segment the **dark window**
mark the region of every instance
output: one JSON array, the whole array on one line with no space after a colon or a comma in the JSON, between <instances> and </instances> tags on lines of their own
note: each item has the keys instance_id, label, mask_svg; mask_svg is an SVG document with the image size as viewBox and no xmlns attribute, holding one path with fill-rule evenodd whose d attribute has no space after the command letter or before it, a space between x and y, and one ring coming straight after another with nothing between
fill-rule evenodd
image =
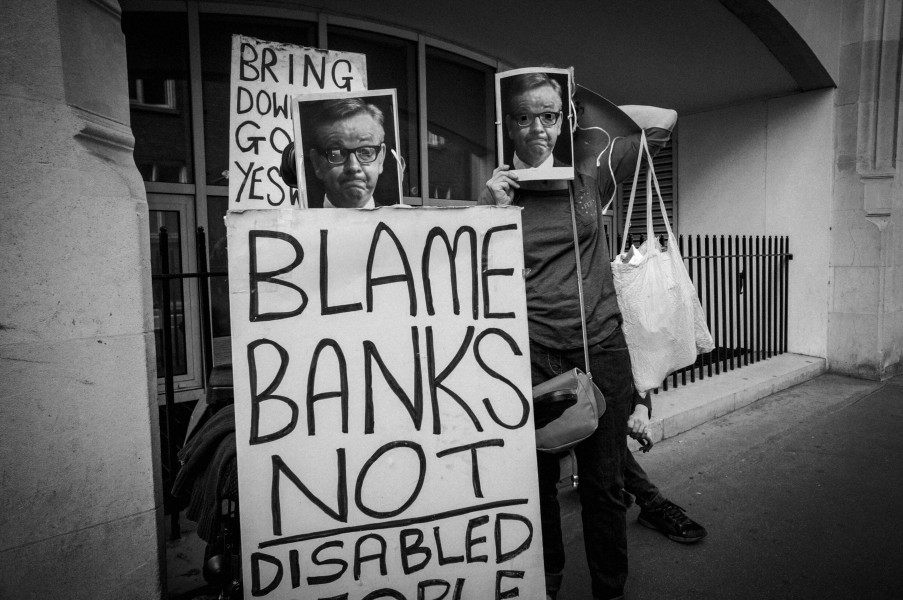
<instances>
[{"instance_id":1,"label":"dark window","mask_svg":"<svg viewBox=\"0 0 903 600\"><path fill-rule=\"evenodd\" d=\"M135 162L146 181L177 183L193 183L193 171L189 91L187 28L185 15L173 13L145 13L125 12L122 19L123 29L126 39L131 125L135 141Z\"/></svg>"},{"instance_id":2,"label":"dark window","mask_svg":"<svg viewBox=\"0 0 903 600\"><path fill-rule=\"evenodd\" d=\"M439 199L476 200L482 186L489 177L495 164L494 89L494 70L487 66L438 49L428 48L426 55L429 176L428 197Z\"/></svg>"}]
</instances>

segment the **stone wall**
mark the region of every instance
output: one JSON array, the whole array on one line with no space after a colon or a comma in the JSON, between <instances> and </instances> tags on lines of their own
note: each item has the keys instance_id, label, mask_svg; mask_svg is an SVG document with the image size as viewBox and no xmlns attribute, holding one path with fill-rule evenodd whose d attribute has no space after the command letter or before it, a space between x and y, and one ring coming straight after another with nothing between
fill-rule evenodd
<instances>
[{"instance_id":1,"label":"stone wall","mask_svg":"<svg viewBox=\"0 0 903 600\"><path fill-rule=\"evenodd\" d=\"M832 371L881 380L903 371L903 209L900 133L901 71L900 39L902 6L900 2L888 0L846 0L844 4L840 55L841 73L835 104L836 131L835 190L832 208L831 281L828 332L828 365Z\"/></svg>"},{"instance_id":2,"label":"stone wall","mask_svg":"<svg viewBox=\"0 0 903 600\"><path fill-rule=\"evenodd\" d=\"M156 390L150 292L147 208L142 182L132 157L124 44L118 3L112 0L17 0L0 3L0 115L0 257L0 501L0 598L159 598L161 594L161 500L156 432Z\"/></svg>"}]
</instances>

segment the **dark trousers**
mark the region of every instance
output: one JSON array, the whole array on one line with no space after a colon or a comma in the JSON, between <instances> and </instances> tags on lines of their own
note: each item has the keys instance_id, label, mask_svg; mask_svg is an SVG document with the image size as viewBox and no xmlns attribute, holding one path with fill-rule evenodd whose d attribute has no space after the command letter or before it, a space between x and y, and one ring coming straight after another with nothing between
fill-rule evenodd
<instances>
[{"instance_id":1,"label":"dark trousers","mask_svg":"<svg viewBox=\"0 0 903 600\"><path fill-rule=\"evenodd\" d=\"M641 508L645 508L654 507L664 501L664 497L660 493L659 489L649 480L648 476L636 460L633 453L628 449L625 454L623 468L624 486L624 490L634 497L636 504Z\"/></svg>"},{"instance_id":2,"label":"dark trousers","mask_svg":"<svg viewBox=\"0 0 903 600\"><path fill-rule=\"evenodd\" d=\"M603 342L590 347L590 370L594 381L606 398L606 410L595 433L574 448L580 477L579 493L581 502L584 542L594 599L605 600L621 595L627 578L626 508L623 499L623 462L626 451L626 424L633 397L633 386L629 356L622 332L619 328ZM560 455L538 452L539 488L545 570L549 574L560 573L564 569L565 557L557 492L557 484L560 478ZM551 349L531 342L532 384L537 384L575 367L585 369L583 348L564 351Z\"/></svg>"}]
</instances>

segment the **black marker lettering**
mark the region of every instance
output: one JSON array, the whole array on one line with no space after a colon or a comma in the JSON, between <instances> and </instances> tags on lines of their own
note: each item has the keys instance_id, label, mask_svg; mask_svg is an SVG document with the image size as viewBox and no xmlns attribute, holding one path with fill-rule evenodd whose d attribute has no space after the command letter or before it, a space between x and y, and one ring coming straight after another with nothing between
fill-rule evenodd
<instances>
[{"instance_id":1,"label":"black marker lettering","mask_svg":"<svg viewBox=\"0 0 903 600\"><path fill-rule=\"evenodd\" d=\"M273 81L278 83L278 79L271 67L277 63L277 57L274 50L269 47L264 47L263 50L261 76L261 81L266 82L266 74L269 73Z\"/></svg>"},{"instance_id":2,"label":"black marker lettering","mask_svg":"<svg viewBox=\"0 0 903 600\"><path fill-rule=\"evenodd\" d=\"M522 515L513 513L500 513L496 515L494 532L496 551L496 564L511 560L529 548L533 538L533 526L530 520L526 517ZM527 534L524 540L515 548L507 552L502 551L503 544L502 527L502 521L518 521L527 526Z\"/></svg>"},{"instance_id":3,"label":"black marker lettering","mask_svg":"<svg viewBox=\"0 0 903 600\"><path fill-rule=\"evenodd\" d=\"M370 593L361 600L376 600L380 598L391 598L395 600L406 600L405 596L398 591L387 588L383 588ZM329 598L324 600L330 600Z\"/></svg>"},{"instance_id":4,"label":"black marker lettering","mask_svg":"<svg viewBox=\"0 0 903 600\"><path fill-rule=\"evenodd\" d=\"M260 75L253 63L257 60L258 54L253 44L246 42L241 44L240 57L240 80L245 81L256 81ZM248 58L246 53L250 53L250 58Z\"/></svg>"},{"instance_id":5,"label":"black marker lettering","mask_svg":"<svg viewBox=\"0 0 903 600\"><path fill-rule=\"evenodd\" d=\"M286 396L273 394L281 383L286 372L289 360L288 352L279 344L267 339L258 339L247 345L247 360L249 368L249 383L251 398L251 423L249 444L253 446L273 441L284 437L293 431L297 423L299 411L297 404ZM261 408L261 403L268 400L277 400L287 405L291 412L291 418L289 423L279 430L262 436L258 436ZM279 366L276 375L263 392L258 393L257 350L261 345L268 345L275 349L279 357Z\"/></svg>"},{"instance_id":6,"label":"black marker lettering","mask_svg":"<svg viewBox=\"0 0 903 600\"><path fill-rule=\"evenodd\" d=\"M496 579L495 600L506 600L510 598L520 597L519 588L514 587L504 591L501 590L501 583L503 578L510 578L523 579L524 575L524 571L504 570L497 572Z\"/></svg>"},{"instance_id":7,"label":"black marker lettering","mask_svg":"<svg viewBox=\"0 0 903 600\"><path fill-rule=\"evenodd\" d=\"M426 327L427 347L428 378L433 416L433 433L437 435L441 434L441 420L438 399L438 389L445 391L466 413L473 423L477 431L482 433L483 429L478 419L463 398L447 387L443 385L444 380L452 373L466 353L474 333L474 326L469 326L466 331L465 337L456 354L442 372L436 375L436 360L434 348L432 327Z\"/></svg>"},{"instance_id":8,"label":"black marker lettering","mask_svg":"<svg viewBox=\"0 0 903 600\"><path fill-rule=\"evenodd\" d=\"M280 154L282 153L286 146L290 145L293 141L289 133L280 127L277 126L272 129L269 139L270 147L276 152ZM277 137L281 137L282 144L277 145Z\"/></svg>"},{"instance_id":9,"label":"black marker lettering","mask_svg":"<svg viewBox=\"0 0 903 600\"><path fill-rule=\"evenodd\" d=\"M236 146L244 153L251 152L255 155L259 155L259 150L260 142L266 140L266 136L256 135L247 135L247 137L242 137L244 133L245 128L249 127L260 131L260 127L255 121L244 121L236 127L235 136ZM243 143L244 139L248 143Z\"/></svg>"},{"instance_id":10,"label":"black marker lettering","mask_svg":"<svg viewBox=\"0 0 903 600\"><path fill-rule=\"evenodd\" d=\"M243 167L243 164L238 161L233 162L237 168L242 174L242 183L240 184L238 192L236 198L236 202L241 202L242 198L242 193L248 180L248 178L251 174L253 170L254 166L254 162L251 162L248 166L247 172Z\"/></svg>"},{"instance_id":11,"label":"black marker lettering","mask_svg":"<svg viewBox=\"0 0 903 600\"><path fill-rule=\"evenodd\" d=\"M474 357L481 368L492 377L504 383L514 391L521 404L521 418L516 422L510 425L500 420L488 398L483 398L483 402L490 417L499 425L507 429L513 430L522 427L527 421L531 404L518 387L511 381L488 366L483 359L479 349L481 341L488 335L495 335L505 340L515 356L521 356L522 352L512 337L504 329L490 328L477 335L474 341Z\"/></svg>"},{"instance_id":12,"label":"black marker lettering","mask_svg":"<svg viewBox=\"0 0 903 600\"><path fill-rule=\"evenodd\" d=\"M478 285L477 235L474 229L468 226L460 227L454 236L454 244L451 243L446 232L438 226L431 229L426 238L422 262L422 274L427 311L430 316L435 314L432 296L432 288L430 276L430 259L433 242L439 237L444 243L449 263L451 288L454 314L460 314L460 309L457 285L457 275L456 260L461 236L467 234L470 239L471 277L472 303L471 301L473 318L476 320L479 316Z\"/></svg>"},{"instance_id":13,"label":"black marker lettering","mask_svg":"<svg viewBox=\"0 0 903 600\"><path fill-rule=\"evenodd\" d=\"M359 302L330 306L328 297L329 281L328 256L328 230L320 230L320 289L321 315L331 315L362 310L362 304Z\"/></svg>"},{"instance_id":14,"label":"black marker lettering","mask_svg":"<svg viewBox=\"0 0 903 600\"><path fill-rule=\"evenodd\" d=\"M265 90L260 90L257 94L256 106L258 114L262 116L266 116L271 112L274 97L271 98L270 93Z\"/></svg>"},{"instance_id":15,"label":"black marker lettering","mask_svg":"<svg viewBox=\"0 0 903 600\"><path fill-rule=\"evenodd\" d=\"M307 294L299 287L293 283L276 278L276 276L288 273L301 264L305 253L299 242L291 235L281 232L262 230L250 230L249 235L249 283L250 289L249 322L258 322L276 320L288 318L301 314L307 305L308 299ZM257 241L260 237L281 240L291 245L295 255L290 264L285 267L272 271L258 272L258 254ZM259 283L268 283L283 286L298 292L301 300L298 307L289 311L277 311L265 313L260 312L259 304L260 300L259 289Z\"/></svg>"},{"instance_id":16,"label":"black marker lettering","mask_svg":"<svg viewBox=\"0 0 903 600\"><path fill-rule=\"evenodd\" d=\"M237 98L236 97L237 103L236 110L237 114L244 114L251 111L254 107L254 103L252 93L244 87L239 86L236 88ZM242 102L246 99L246 105Z\"/></svg>"},{"instance_id":17,"label":"black marker lettering","mask_svg":"<svg viewBox=\"0 0 903 600\"><path fill-rule=\"evenodd\" d=\"M477 453L477 448L496 447L503 447L505 442L501 439L492 439L443 450L437 453L437 458L441 458L445 456L465 451L470 451L471 456L472 476L472 483L475 497L480 498L484 497L482 492Z\"/></svg>"},{"instance_id":18,"label":"black marker lettering","mask_svg":"<svg viewBox=\"0 0 903 600\"><path fill-rule=\"evenodd\" d=\"M272 206L278 206L282 204L286 197L278 167L272 166L267 171L267 177L274 187L279 190L280 196L278 200L273 198L268 192L266 198L267 202Z\"/></svg>"},{"instance_id":19,"label":"black marker lettering","mask_svg":"<svg viewBox=\"0 0 903 600\"><path fill-rule=\"evenodd\" d=\"M421 446L415 442L402 440L387 443L379 448L365 463L357 477L355 488L355 505L367 516L384 519L399 515L412 505L418 496L423 486L426 469L426 458ZM372 509L364 504L362 496L363 487L367 474L372 466L382 455L397 448L408 448L414 451L417 457L419 470L416 485L408 498L401 506L394 510L384 511L379 511Z\"/></svg>"},{"instance_id":20,"label":"black marker lettering","mask_svg":"<svg viewBox=\"0 0 903 600\"><path fill-rule=\"evenodd\" d=\"M289 562L290 572L291 588L294 589L299 588L301 583L300 562L300 555L298 550L294 549L289 551Z\"/></svg>"},{"instance_id":21,"label":"black marker lettering","mask_svg":"<svg viewBox=\"0 0 903 600\"><path fill-rule=\"evenodd\" d=\"M517 224L509 224L501 226L490 228L486 233L483 239L482 250L482 259L481 264L483 300L483 312L484 318L515 318L514 312L502 313L494 313L490 311L490 289L488 283L489 277L496 276L511 276L514 272L514 268L500 269L488 269L489 248L491 237L496 232L508 230L517 230Z\"/></svg>"},{"instance_id":22,"label":"black marker lettering","mask_svg":"<svg viewBox=\"0 0 903 600\"><path fill-rule=\"evenodd\" d=\"M382 576L386 576L387 572L386 565L386 552L387 546L385 540L379 534L371 533L358 539L355 545L353 576L356 581L360 580L362 564L369 561L377 560L380 574ZM375 554L361 555L361 549L364 543L369 540L374 540L378 543L379 549Z\"/></svg>"},{"instance_id":23,"label":"black marker lettering","mask_svg":"<svg viewBox=\"0 0 903 600\"><path fill-rule=\"evenodd\" d=\"M281 562L276 558L264 553L258 552L251 553L251 566L252 596L256 597L263 596L274 590L281 582L283 575L283 568ZM265 586L261 586L260 562L265 562L276 567L276 571L271 581Z\"/></svg>"},{"instance_id":24,"label":"black marker lettering","mask_svg":"<svg viewBox=\"0 0 903 600\"><path fill-rule=\"evenodd\" d=\"M413 395L413 402L408 395L388 369L373 342L368 340L363 341L365 364L365 434L373 434L375 425L375 415L373 397L373 370L372 365L375 361L384 379L396 396L400 400L410 416L416 430L420 431L423 413L422 370L420 360L419 333L415 325L411 328L412 342L412 362L414 370Z\"/></svg>"},{"instance_id":25,"label":"black marker lettering","mask_svg":"<svg viewBox=\"0 0 903 600\"><path fill-rule=\"evenodd\" d=\"M321 55L321 62L319 74L317 71L316 67L310 55L305 53L304 62L303 87L308 87L309 77L312 74L321 90L325 88L325 65L326 59L325 55Z\"/></svg>"},{"instance_id":26,"label":"black marker lettering","mask_svg":"<svg viewBox=\"0 0 903 600\"><path fill-rule=\"evenodd\" d=\"M451 586L447 581L439 579L430 579L418 583L417 590L417 600L443 600L447 595L451 587ZM432 596L428 599L425 594L427 588L432 588L434 587L444 587L440 596Z\"/></svg>"},{"instance_id":27,"label":"black marker lettering","mask_svg":"<svg viewBox=\"0 0 903 600\"><path fill-rule=\"evenodd\" d=\"M347 522L348 509L347 494L347 484L345 450L339 447L336 451L337 457L337 472L336 509L332 509L315 495L286 464L279 455L272 455L271 500L271 510L274 536L282 536L281 517L280 481L282 474L314 504L332 519L342 522Z\"/></svg>"},{"instance_id":28,"label":"black marker lettering","mask_svg":"<svg viewBox=\"0 0 903 600\"><path fill-rule=\"evenodd\" d=\"M432 554L430 549L423 545L424 535L420 529L413 528L411 529L403 529L399 535L399 541L401 560L404 574L408 575L424 568L430 561ZM418 555L422 557L419 563L412 565L409 560L410 556ZM414 539L413 544L408 541L412 536Z\"/></svg>"},{"instance_id":29,"label":"black marker lettering","mask_svg":"<svg viewBox=\"0 0 903 600\"><path fill-rule=\"evenodd\" d=\"M327 338L320 341L316 347L312 356L308 377L306 412L308 423L308 435L312 436L316 434L314 403L321 400L331 398L339 398L343 433L348 433L348 387L347 364L344 354L336 341ZM339 371L340 385L339 389L314 394L317 369L321 352L327 347L332 349L335 355Z\"/></svg>"},{"instance_id":30,"label":"black marker lettering","mask_svg":"<svg viewBox=\"0 0 903 600\"><path fill-rule=\"evenodd\" d=\"M487 542L485 536L473 538L473 530L488 523L490 518L486 515L477 517L473 518L468 521L465 538L465 554L467 563L480 562L488 562L488 555L472 555L473 546Z\"/></svg>"},{"instance_id":31,"label":"black marker lettering","mask_svg":"<svg viewBox=\"0 0 903 600\"><path fill-rule=\"evenodd\" d=\"M344 59L339 59L333 64L332 71L332 79L334 84L340 89L351 91L351 82L355 79L351 76L347 76L340 78L338 77L337 72L340 65L346 67L348 73L352 73L351 63Z\"/></svg>"},{"instance_id":32,"label":"black marker lettering","mask_svg":"<svg viewBox=\"0 0 903 600\"><path fill-rule=\"evenodd\" d=\"M331 540L320 545L311 553L311 563L316 566L336 566L338 570L332 574L326 575L310 576L306 578L309 585L320 585L333 582L339 580L347 570L348 566L347 562L340 558L321 558L320 553L324 550L331 548L344 548L344 543L339 540Z\"/></svg>"},{"instance_id":33,"label":"black marker lettering","mask_svg":"<svg viewBox=\"0 0 903 600\"><path fill-rule=\"evenodd\" d=\"M434 539L436 544L437 556L438 565L442 566L449 564L459 563L464 561L464 555L446 557L443 553L443 550L440 535L440 527L437 526L433 528Z\"/></svg>"},{"instance_id":34,"label":"black marker lettering","mask_svg":"<svg viewBox=\"0 0 903 600\"><path fill-rule=\"evenodd\" d=\"M369 252L367 266L367 312L373 312L373 286L407 281L411 317L417 315L417 304L413 278L409 262L403 247L397 236L385 222L380 222L374 231ZM387 233L393 242L405 274L377 277L372 276L376 250L380 237L383 232Z\"/></svg>"}]
</instances>

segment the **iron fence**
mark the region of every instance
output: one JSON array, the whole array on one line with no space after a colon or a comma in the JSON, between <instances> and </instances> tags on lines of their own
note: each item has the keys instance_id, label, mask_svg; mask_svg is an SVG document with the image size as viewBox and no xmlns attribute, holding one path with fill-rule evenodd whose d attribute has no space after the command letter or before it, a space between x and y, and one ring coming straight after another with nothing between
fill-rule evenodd
<instances>
[{"instance_id":1,"label":"iron fence","mask_svg":"<svg viewBox=\"0 0 903 600\"><path fill-rule=\"evenodd\" d=\"M789 250L789 238L772 236L698 236L678 237L678 247L696 289L715 343L714 351L698 356L694 364L670 374L654 392L663 391L755 363L787 351L788 262L794 257ZM179 467L177 455L182 444L189 411L180 411L175 402L171 302L171 286L175 281L198 280L205 386L212 369L212 346L209 283L210 277L225 277L228 273L207 271L206 235L203 228L198 228L196 237L198 268L196 273L170 273L169 236L164 226L159 233L160 273L152 275L153 281L161 283L162 339L161 345L165 402L161 415L161 437L165 509L172 521L172 536L179 537L179 512L170 493L174 476Z\"/></svg>"},{"instance_id":2,"label":"iron fence","mask_svg":"<svg viewBox=\"0 0 903 600\"><path fill-rule=\"evenodd\" d=\"M165 403L161 410L161 430L160 435L163 473L164 511L171 516L171 538L176 539L180 538L179 517L180 508L171 494L172 485L179 468L178 453L182 446L193 403L183 409L175 401L173 353L172 284L190 280L199 280L199 304L204 372L203 382L205 386L212 369L212 342L209 287L208 282L211 277L227 276L226 272L207 272L207 261L206 236L203 226L196 229L196 246L198 271L194 273L170 273L169 235L165 226L159 229L159 273L152 275L152 281L160 284L160 309L162 314L161 333L162 342L157 349L162 353L163 379Z\"/></svg>"},{"instance_id":3,"label":"iron fence","mask_svg":"<svg viewBox=\"0 0 903 600\"><path fill-rule=\"evenodd\" d=\"M750 236L701 235L684 237L678 237L678 248L697 291L715 346L711 352L699 355L694 364L673 373L662 382L662 391L746 366L787 352L789 268L791 258L788 236Z\"/></svg>"}]
</instances>

